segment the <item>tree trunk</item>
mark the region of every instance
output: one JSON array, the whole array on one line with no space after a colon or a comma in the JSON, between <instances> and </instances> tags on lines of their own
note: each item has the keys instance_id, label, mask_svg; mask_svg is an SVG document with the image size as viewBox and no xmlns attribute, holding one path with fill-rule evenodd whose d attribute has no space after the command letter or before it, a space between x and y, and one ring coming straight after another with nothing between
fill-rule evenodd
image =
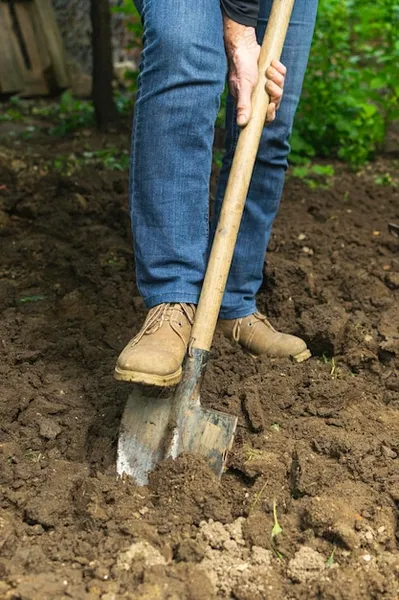
<instances>
[{"instance_id":1,"label":"tree trunk","mask_svg":"<svg viewBox=\"0 0 399 600\"><path fill-rule=\"evenodd\" d=\"M117 113L113 97L112 81L113 77L112 44L111 46L111 19L108 0L91 0L92 41L93 61L93 81L92 96L94 104L97 124L100 129L106 129L108 125L116 120Z\"/></svg>"}]
</instances>

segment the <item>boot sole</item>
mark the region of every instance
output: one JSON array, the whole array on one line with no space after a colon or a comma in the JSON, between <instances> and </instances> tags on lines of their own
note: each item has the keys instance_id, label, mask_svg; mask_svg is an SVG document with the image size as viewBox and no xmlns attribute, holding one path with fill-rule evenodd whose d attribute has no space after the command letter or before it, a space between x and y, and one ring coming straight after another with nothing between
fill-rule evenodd
<instances>
[{"instance_id":1,"label":"boot sole","mask_svg":"<svg viewBox=\"0 0 399 600\"><path fill-rule=\"evenodd\" d=\"M293 359L296 363L301 363L309 359L312 355L311 356L311 352L309 349L305 349L300 353L292 357Z\"/></svg>"},{"instance_id":2,"label":"boot sole","mask_svg":"<svg viewBox=\"0 0 399 600\"><path fill-rule=\"evenodd\" d=\"M294 356L287 356L287 358L291 358L297 363L301 363L309 359L312 355L310 350L308 349L307 349ZM253 354L247 350L246 352L253 358L258 358L262 355L257 355ZM282 357L269 357L272 358L284 358Z\"/></svg>"},{"instance_id":3,"label":"boot sole","mask_svg":"<svg viewBox=\"0 0 399 600\"><path fill-rule=\"evenodd\" d=\"M131 382L139 384L151 386L166 387L177 385L182 380L182 366L175 372L168 375L160 375L137 372L138 371L128 371L115 367L114 374L114 379L121 381Z\"/></svg>"}]
</instances>

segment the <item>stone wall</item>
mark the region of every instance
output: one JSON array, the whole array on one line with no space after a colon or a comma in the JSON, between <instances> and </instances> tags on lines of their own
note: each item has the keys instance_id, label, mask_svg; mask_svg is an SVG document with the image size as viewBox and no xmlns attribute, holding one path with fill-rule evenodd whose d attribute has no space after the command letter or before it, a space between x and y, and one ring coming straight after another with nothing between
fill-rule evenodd
<instances>
[{"instance_id":1,"label":"stone wall","mask_svg":"<svg viewBox=\"0 0 399 600\"><path fill-rule=\"evenodd\" d=\"M56 15L56 18L60 29L69 62L75 63L74 66L79 68L84 74L91 74L92 59L91 50L91 32L90 9L90 0L52 0ZM112 14L114 62L129 60L131 57L127 48L129 41L128 33L124 23L124 15ZM121 4L120 0L111 0L111 5Z\"/></svg>"}]
</instances>

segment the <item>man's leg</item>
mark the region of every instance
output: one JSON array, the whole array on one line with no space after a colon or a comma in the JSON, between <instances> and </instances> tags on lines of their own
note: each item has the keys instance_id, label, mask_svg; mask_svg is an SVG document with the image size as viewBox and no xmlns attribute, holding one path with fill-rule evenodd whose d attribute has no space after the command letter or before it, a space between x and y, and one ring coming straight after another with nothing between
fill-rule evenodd
<instances>
[{"instance_id":1,"label":"man's leg","mask_svg":"<svg viewBox=\"0 0 399 600\"><path fill-rule=\"evenodd\" d=\"M198 300L204 274L209 234L209 186L214 128L221 93L224 87L227 66L224 48L222 17L219 0L138 0L137 4L142 16L144 27L144 44L135 110L131 156L130 201L138 288L150 312L141 331L126 347L120 356L115 371L115 378L157 385L174 385L181 378L181 363L185 354L194 314L194 306Z\"/></svg>"},{"instance_id":2,"label":"man's leg","mask_svg":"<svg viewBox=\"0 0 399 600\"><path fill-rule=\"evenodd\" d=\"M166 302L196 303L200 292L205 266L208 238L208 204L214 125L225 80L226 64L223 40L222 16L218 0L145 0L141 3L144 26L144 45L134 120L130 188L131 212L138 288L148 308Z\"/></svg>"},{"instance_id":3,"label":"man's leg","mask_svg":"<svg viewBox=\"0 0 399 600\"><path fill-rule=\"evenodd\" d=\"M222 320L231 320L245 317L257 312L255 296L262 282L264 258L273 222L278 209L283 187L289 149L289 138L292 130L293 120L299 99L313 33L318 0L296 0L281 59L287 70L283 99L274 121L264 129L249 191L230 273L220 315ZM227 150L224 158L216 196L215 217L219 214L238 137L239 130L236 124L233 100L229 97L227 111ZM261 9L257 32L261 43L272 4L272 0L261 0ZM232 337L233 321L224 324L225 332ZM294 353L301 349L291 336L284 340L294 344ZM251 327L257 323L253 319L248 322ZM278 349L277 354L284 355L284 350ZM258 354L259 347L253 352ZM273 347L269 351L273 355ZM235 332L237 337L237 326Z\"/></svg>"}]
</instances>

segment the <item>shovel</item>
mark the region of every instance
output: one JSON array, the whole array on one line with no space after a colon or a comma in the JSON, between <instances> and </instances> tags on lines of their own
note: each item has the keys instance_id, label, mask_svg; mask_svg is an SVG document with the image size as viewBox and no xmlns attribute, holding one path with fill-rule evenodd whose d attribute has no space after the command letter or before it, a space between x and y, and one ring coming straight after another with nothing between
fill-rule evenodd
<instances>
[{"instance_id":1,"label":"shovel","mask_svg":"<svg viewBox=\"0 0 399 600\"><path fill-rule=\"evenodd\" d=\"M175 458L184 451L203 455L216 475L221 478L228 452L232 446L238 418L222 412L201 408L200 389L207 365L214 333L226 284L262 131L264 126L269 99L265 90L266 80L266 70L273 60L280 57L295 0L274 0L259 59L259 78L252 96L252 117L240 134L217 228L196 313L187 354L183 367L182 380L173 392L170 388L135 386L128 399L120 426L117 455L117 471L119 475L127 474L133 477L138 485L148 484L148 475L162 459Z\"/></svg>"}]
</instances>

